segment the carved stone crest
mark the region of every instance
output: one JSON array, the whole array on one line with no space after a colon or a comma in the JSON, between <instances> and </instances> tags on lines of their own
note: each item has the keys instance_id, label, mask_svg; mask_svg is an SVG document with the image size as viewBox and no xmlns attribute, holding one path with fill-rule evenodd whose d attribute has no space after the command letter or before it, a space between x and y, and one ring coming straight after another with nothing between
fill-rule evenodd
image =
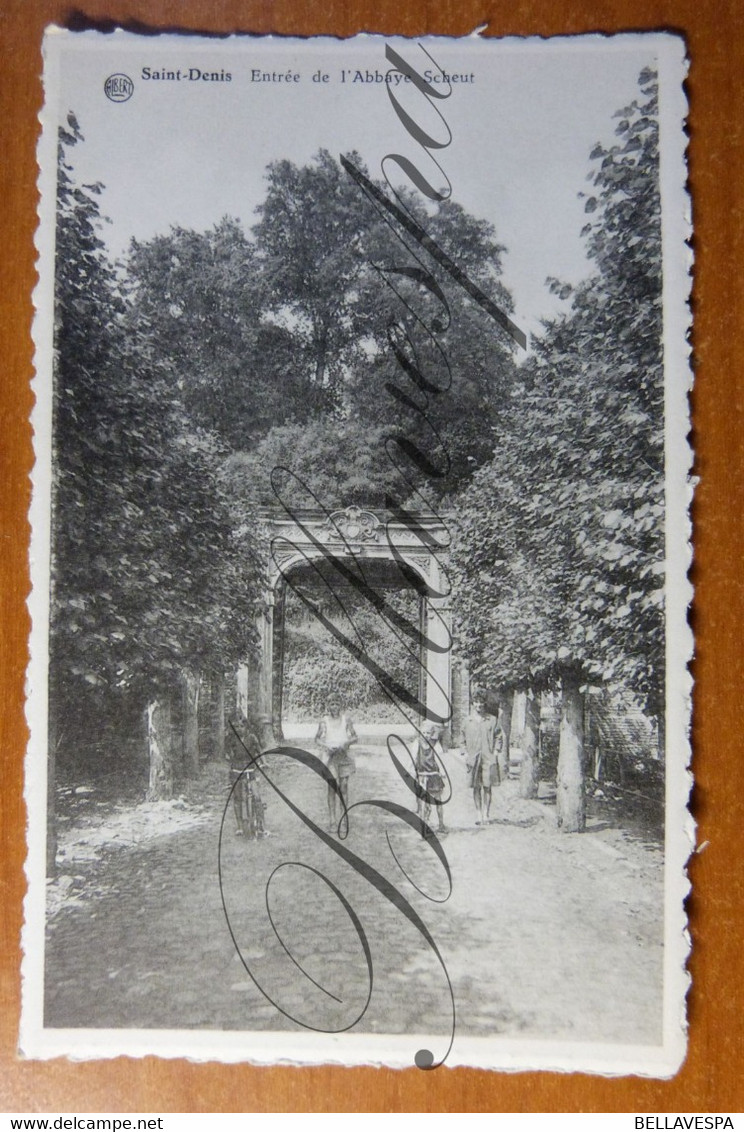
<instances>
[{"instance_id":1,"label":"carved stone crest","mask_svg":"<svg viewBox=\"0 0 744 1132\"><path fill-rule=\"evenodd\" d=\"M380 521L373 513L351 505L345 509L332 513L327 524L323 527L322 536L326 542L340 541L342 538L349 542L364 543L378 542L380 538Z\"/></svg>"}]
</instances>

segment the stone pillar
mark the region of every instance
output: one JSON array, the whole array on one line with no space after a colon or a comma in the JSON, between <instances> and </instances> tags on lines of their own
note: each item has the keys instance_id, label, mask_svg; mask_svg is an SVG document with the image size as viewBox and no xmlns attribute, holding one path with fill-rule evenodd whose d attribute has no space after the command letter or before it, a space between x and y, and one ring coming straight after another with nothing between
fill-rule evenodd
<instances>
[{"instance_id":1,"label":"stone pillar","mask_svg":"<svg viewBox=\"0 0 744 1132\"><path fill-rule=\"evenodd\" d=\"M441 649L428 648L426 656L426 705L432 721L449 727L452 712L451 693L451 615L447 598L429 598L427 602L426 633L428 639Z\"/></svg>"},{"instance_id":2,"label":"stone pillar","mask_svg":"<svg viewBox=\"0 0 744 1132\"><path fill-rule=\"evenodd\" d=\"M271 681L271 722L274 739L277 743L283 740L282 719L285 633L285 607L286 583L280 578L274 591L274 598L272 632Z\"/></svg>"},{"instance_id":3,"label":"stone pillar","mask_svg":"<svg viewBox=\"0 0 744 1132\"><path fill-rule=\"evenodd\" d=\"M427 703L427 666L428 658L426 649L423 643L427 634L427 621L428 617L427 602L425 597L422 594L419 598L419 632L421 636L421 643L419 651L418 688L417 692L419 701L422 705Z\"/></svg>"},{"instance_id":4,"label":"stone pillar","mask_svg":"<svg viewBox=\"0 0 744 1132\"><path fill-rule=\"evenodd\" d=\"M236 676L236 701L235 706L238 718L242 720L246 718L252 705L251 688L251 667L250 663L246 661L239 665Z\"/></svg>"},{"instance_id":5,"label":"stone pillar","mask_svg":"<svg viewBox=\"0 0 744 1132\"><path fill-rule=\"evenodd\" d=\"M273 631L274 593L273 589L266 594L264 610L259 619L259 645L260 665L258 675L258 693L257 700L259 729L261 742L265 747L272 746L275 740L273 726Z\"/></svg>"}]
</instances>

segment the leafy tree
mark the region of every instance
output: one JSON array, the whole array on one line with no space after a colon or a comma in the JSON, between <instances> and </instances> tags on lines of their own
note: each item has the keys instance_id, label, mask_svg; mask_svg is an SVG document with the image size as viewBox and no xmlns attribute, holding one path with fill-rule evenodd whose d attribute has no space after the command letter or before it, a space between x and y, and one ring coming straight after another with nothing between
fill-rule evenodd
<instances>
[{"instance_id":1,"label":"leafy tree","mask_svg":"<svg viewBox=\"0 0 744 1132\"><path fill-rule=\"evenodd\" d=\"M205 234L177 228L144 244L133 240L126 268L133 295L132 319L147 337L161 362L167 365L192 420L217 433L230 448L247 448L277 423L307 420L315 405L313 385L297 364L295 334L262 316L260 270L254 243L246 237L237 221L226 218Z\"/></svg>"},{"instance_id":2,"label":"leafy tree","mask_svg":"<svg viewBox=\"0 0 744 1132\"><path fill-rule=\"evenodd\" d=\"M663 703L663 380L661 336L661 247L655 76L644 71L640 78L641 97L618 114L617 145L593 149L591 179L596 191L584 204L591 218L584 230L595 273L577 289L560 288L571 304L567 313L548 325L513 389L511 405L491 463L481 470L463 495L456 565L460 585L457 599L464 640L476 676L502 686L537 688L560 683L564 693L562 742L567 755L559 764L559 790L565 829L583 827L580 689L590 680L625 684L637 692L650 711L660 711Z\"/></svg>"},{"instance_id":3,"label":"leafy tree","mask_svg":"<svg viewBox=\"0 0 744 1132\"><path fill-rule=\"evenodd\" d=\"M493 322L490 316L461 289L438 263L407 237L408 252L398 239L391 242L389 229L384 244L371 242L374 273L366 284L379 308L369 348L349 377L348 403L355 417L389 429L392 421L398 434L406 437L438 470L434 476L412 464L407 467L413 483L427 482L440 495L451 494L468 480L478 466L488 461L514 376L513 344ZM491 224L473 217L453 202L442 202L430 216L411 198L407 208L435 242L503 311L512 311L512 299L500 281L503 247L498 244Z\"/></svg>"},{"instance_id":4,"label":"leafy tree","mask_svg":"<svg viewBox=\"0 0 744 1132\"><path fill-rule=\"evenodd\" d=\"M118 382L127 360L128 348L122 328L123 302L117 290L114 271L106 257L100 235L101 217L97 198L102 188L99 184L77 186L66 152L83 139L76 118L70 113L66 127L60 130L58 165L55 296L53 547L53 596L51 630L51 683L53 696L67 697L69 677L81 677L93 685L99 679L89 662L97 654L96 639L88 639L108 601L109 563L100 551L106 547L113 513L121 513L115 499L124 491L119 476L109 474L120 450L117 444L124 432L124 415L104 425L112 384Z\"/></svg>"},{"instance_id":5,"label":"leafy tree","mask_svg":"<svg viewBox=\"0 0 744 1132\"><path fill-rule=\"evenodd\" d=\"M639 77L640 98L618 112L617 143L608 149L598 145L592 152L594 193L584 203L591 218L583 231L598 274L573 292L569 315L549 329L539 355L538 380L557 371L577 389L574 399L581 408L580 427L573 430L572 444L554 447L553 453L576 485L567 506L575 508L574 537L576 563L571 601L582 622L584 656L576 649L576 660L589 660L605 680L631 687L654 715L663 713L664 679L664 457L661 217L658 172L657 76L646 69Z\"/></svg>"},{"instance_id":6,"label":"leafy tree","mask_svg":"<svg viewBox=\"0 0 744 1132\"><path fill-rule=\"evenodd\" d=\"M285 159L267 167L267 193L257 210L259 218L254 230L262 319L290 333L294 346L292 362L295 372L304 376L315 411L339 408L346 375L360 355L362 342L369 329L370 314L360 297L360 285L369 270L366 251L373 214L360 199L359 191L329 152L321 150L310 164L300 167Z\"/></svg>"},{"instance_id":7,"label":"leafy tree","mask_svg":"<svg viewBox=\"0 0 744 1132\"><path fill-rule=\"evenodd\" d=\"M140 320L131 316L100 238L99 186L77 187L67 153L83 139L73 115L60 136L56 294L54 450L55 454L51 693L53 721L65 716L90 687L107 688L112 696L134 696L151 703L150 724L158 698L208 665L222 671L251 646L259 567L252 546L237 531L246 518L233 507L222 472L223 449L212 435L189 420L168 364L160 360Z\"/></svg>"},{"instance_id":8,"label":"leafy tree","mask_svg":"<svg viewBox=\"0 0 744 1132\"><path fill-rule=\"evenodd\" d=\"M177 229L146 244L133 244L128 266L134 289L135 311L160 356L168 361L187 407L199 424L216 430L233 449L248 453L246 465L255 468L275 450L295 444L294 469L314 479L325 462L343 500L358 499L360 453L340 468L331 437L358 435L360 449L401 434L447 471L435 484L439 494L454 491L490 453L489 431L496 426L513 373L510 344L492 330L490 319L425 252L407 247L338 163L324 150L303 168L284 160L268 167L266 194L250 239L229 219L204 235ZM442 249L507 310L512 303L500 280L502 252L491 227L445 201L429 216L411 196L407 206ZM425 470L409 468L415 487L428 479ZM311 420L321 447L303 441ZM432 288L447 292L444 305Z\"/></svg>"},{"instance_id":9,"label":"leafy tree","mask_svg":"<svg viewBox=\"0 0 744 1132\"><path fill-rule=\"evenodd\" d=\"M489 454L489 428L495 425L512 372L511 345L504 335L491 333L492 323L432 258L375 207L329 153L321 151L310 165L300 168L285 160L268 167L268 188L254 233L262 321L291 331L295 344L294 370L314 383L315 395L308 397L329 435L339 427L369 429L372 441L399 431L423 451L438 450L434 459L447 469L446 482L437 485L440 493L454 490ZM500 281L502 249L489 223L474 218L452 202L442 202L430 216L409 193L406 207L444 252L507 311L512 300ZM411 477L417 485L424 477L413 467ZM415 368L422 379L410 379ZM435 288L447 295L443 303Z\"/></svg>"},{"instance_id":10,"label":"leafy tree","mask_svg":"<svg viewBox=\"0 0 744 1132\"><path fill-rule=\"evenodd\" d=\"M307 423L279 426L271 430L251 451L235 453L228 462L226 470L236 494L264 505L280 505L272 483L273 468L287 468L299 477L309 490L304 490L293 477L283 477L280 501L295 507L315 506L313 495L325 507L331 510L352 505L384 507L385 493L395 488L398 481L397 472L386 458L384 444L392 429L368 424L357 418L345 420L322 415Z\"/></svg>"}]
</instances>

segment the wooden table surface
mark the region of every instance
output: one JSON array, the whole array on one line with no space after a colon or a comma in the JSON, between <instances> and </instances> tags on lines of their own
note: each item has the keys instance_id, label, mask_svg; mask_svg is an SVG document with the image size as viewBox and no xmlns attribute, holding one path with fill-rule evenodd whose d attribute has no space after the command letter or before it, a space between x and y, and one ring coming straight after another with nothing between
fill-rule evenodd
<instances>
[{"instance_id":1,"label":"wooden table surface","mask_svg":"<svg viewBox=\"0 0 744 1132\"><path fill-rule=\"evenodd\" d=\"M744 114L744 6L736 0L513 0L508 5L492 0L324 0L87 0L82 11L59 0L0 0L0 198L4 212L4 241L0 256L1 506L0 746L1 764L2 915L0 945L0 1112L191 1111L539 1111L726 1112L744 1109L743 908L744 770L741 699L742 525L742 470L744 394L740 359L744 351L742 206ZM540 34L670 28L685 34L691 59L690 168L695 218L694 353L697 374L692 413L700 483L695 501L695 608L694 811L705 848L690 864L693 892L689 905L693 939L689 1058L676 1078L667 1082L539 1073L508 1074L458 1069L435 1071L231 1066L156 1059L31 1063L17 1058L25 818L21 779L26 733L23 696L29 622L26 610L29 478L32 453L29 423L34 249L37 115L42 102L40 44L44 25L78 23L82 16L110 26L343 35L368 30L391 34L464 34L486 23L493 34Z\"/></svg>"}]
</instances>

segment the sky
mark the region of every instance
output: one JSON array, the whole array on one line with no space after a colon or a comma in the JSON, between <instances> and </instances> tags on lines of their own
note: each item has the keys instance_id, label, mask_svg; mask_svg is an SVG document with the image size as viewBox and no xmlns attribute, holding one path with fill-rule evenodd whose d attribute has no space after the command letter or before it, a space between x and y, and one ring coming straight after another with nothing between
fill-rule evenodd
<instances>
[{"instance_id":1,"label":"sky","mask_svg":"<svg viewBox=\"0 0 744 1132\"><path fill-rule=\"evenodd\" d=\"M636 98L639 71L655 62L659 37L629 36L492 41L473 36L463 40L432 39L412 41L365 37L350 41L240 38L222 41L87 33L75 37L55 35L49 53L48 96L63 122L69 109L75 112L86 140L72 152L78 177L105 185L100 207L110 221L103 234L114 254L123 254L132 236L144 241L175 226L204 230L230 214L250 228L265 190L264 171L269 162L286 158L302 165L323 147L336 155L356 149L376 178L387 153L408 156L439 188L444 180L401 121L382 76L388 71L384 43L389 42L418 70L456 74L449 97L428 101L412 84L391 88L405 111L437 142L452 141L432 152L452 185L452 199L494 225L499 242L506 246L503 281L515 297L514 321L529 334L539 330L541 318L555 313L560 303L544 286L547 275L575 283L589 273L580 232L586 218L578 194L588 188L589 153L596 142L613 143L616 112ZM134 83L133 95L125 102L110 101L103 91L107 76L124 72ZM231 74L231 81L191 78L198 73ZM145 78L168 70L180 79Z\"/></svg>"}]
</instances>

